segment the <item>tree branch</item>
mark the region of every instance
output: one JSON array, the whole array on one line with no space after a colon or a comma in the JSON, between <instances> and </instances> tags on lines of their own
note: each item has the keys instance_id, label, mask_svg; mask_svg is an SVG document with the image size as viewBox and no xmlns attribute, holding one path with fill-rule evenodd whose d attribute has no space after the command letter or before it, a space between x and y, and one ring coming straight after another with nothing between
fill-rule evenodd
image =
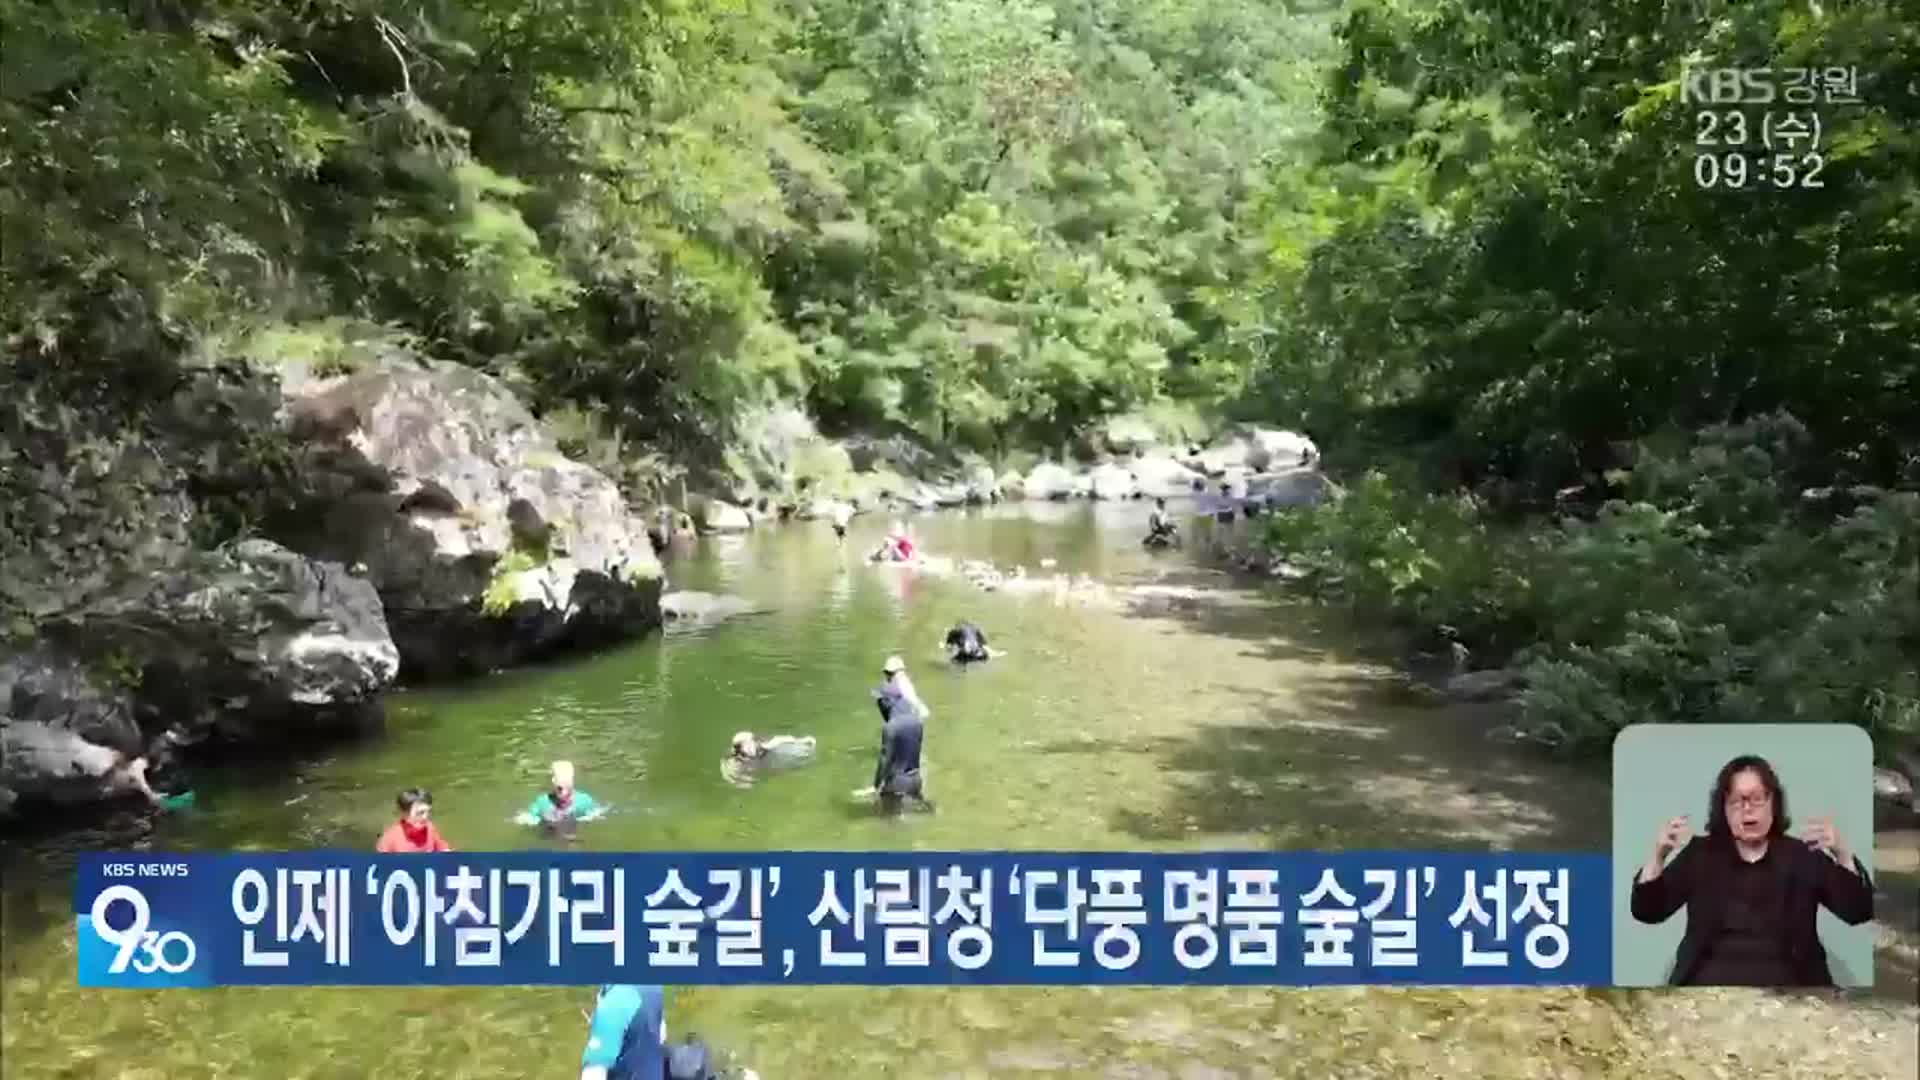
<instances>
[{"instance_id":1,"label":"tree branch","mask_svg":"<svg viewBox=\"0 0 1920 1080\"><path fill-rule=\"evenodd\" d=\"M403 81L403 97L410 101L416 100L412 85L409 66L397 43L406 41L398 30L383 17L375 15L374 20L377 31L399 65Z\"/></svg>"}]
</instances>

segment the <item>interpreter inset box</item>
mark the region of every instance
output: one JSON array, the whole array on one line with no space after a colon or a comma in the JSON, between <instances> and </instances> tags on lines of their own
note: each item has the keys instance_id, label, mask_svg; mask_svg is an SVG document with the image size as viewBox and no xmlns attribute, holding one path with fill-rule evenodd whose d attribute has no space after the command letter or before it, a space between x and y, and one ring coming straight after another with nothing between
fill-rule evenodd
<instances>
[{"instance_id":1,"label":"interpreter inset box","mask_svg":"<svg viewBox=\"0 0 1920 1080\"><path fill-rule=\"evenodd\" d=\"M1871 986L1873 980L1872 743L1864 728L1843 724L1643 724L1624 729L1613 744L1613 978L1619 986Z\"/></svg>"}]
</instances>

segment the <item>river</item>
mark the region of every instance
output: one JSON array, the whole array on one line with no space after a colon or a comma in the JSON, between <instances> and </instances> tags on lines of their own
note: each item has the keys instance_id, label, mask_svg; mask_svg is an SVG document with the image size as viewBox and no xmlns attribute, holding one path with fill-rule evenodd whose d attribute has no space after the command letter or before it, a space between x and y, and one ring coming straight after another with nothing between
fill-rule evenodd
<instances>
[{"instance_id":1,"label":"river","mask_svg":"<svg viewBox=\"0 0 1920 1080\"><path fill-rule=\"evenodd\" d=\"M917 519L927 551L1124 584L1205 588L1105 606L980 591L967 583L860 563L885 522L863 517L843 550L822 523L704 541L697 555L669 567L674 586L739 594L768 613L666 634L586 659L391 697L385 736L301 758L226 769L202 779L197 808L162 820L138 837L87 828L18 841L6 856L3 1057L6 1078L555 1078L575 1076L590 989L231 989L193 993L83 992L75 984L69 866L73 850L108 841L174 849L370 848L403 786L430 787L440 828L458 849L510 849L536 842L509 817L540 790L551 759L576 761L580 786L614 809L579 835L582 849L1155 849L1428 847L1604 850L1608 788L1593 768L1551 764L1487 740L1484 710L1419 704L1322 614L1215 579L1180 557L1143 552L1141 504L1007 506ZM1911 1015L1871 1002L1700 995L1681 1006L1653 995L1574 991L1364 991L686 988L670 995L669 1025L735 1051L767 1079L824 1077L1207 1077L1877 1075L1914 1059ZM884 821L848 796L871 777L876 721L867 693L888 653L904 655L930 708L927 780L939 812ZM739 729L818 736L819 759L742 791L720 780L728 738ZM981 624L1007 657L963 674L937 662L944 628L963 616Z\"/></svg>"}]
</instances>

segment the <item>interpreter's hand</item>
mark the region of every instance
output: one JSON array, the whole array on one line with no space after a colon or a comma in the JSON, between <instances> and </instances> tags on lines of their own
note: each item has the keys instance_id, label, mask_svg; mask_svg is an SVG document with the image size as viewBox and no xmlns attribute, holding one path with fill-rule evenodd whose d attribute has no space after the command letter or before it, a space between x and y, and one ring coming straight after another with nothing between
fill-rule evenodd
<instances>
[{"instance_id":1,"label":"interpreter's hand","mask_svg":"<svg viewBox=\"0 0 1920 1080\"><path fill-rule=\"evenodd\" d=\"M850 795L856 799L860 799L873 797L877 792L876 788L870 786L854 790Z\"/></svg>"},{"instance_id":2,"label":"interpreter's hand","mask_svg":"<svg viewBox=\"0 0 1920 1080\"><path fill-rule=\"evenodd\" d=\"M1657 836L1654 848L1655 858L1662 861L1691 838L1692 832L1689 818L1683 815L1672 819L1663 826Z\"/></svg>"},{"instance_id":3,"label":"interpreter's hand","mask_svg":"<svg viewBox=\"0 0 1920 1080\"><path fill-rule=\"evenodd\" d=\"M1806 844L1832 859L1841 866L1851 868L1853 864L1853 857L1829 816L1815 819L1807 826L1803 839Z\"/></svg>"}]
</instances>

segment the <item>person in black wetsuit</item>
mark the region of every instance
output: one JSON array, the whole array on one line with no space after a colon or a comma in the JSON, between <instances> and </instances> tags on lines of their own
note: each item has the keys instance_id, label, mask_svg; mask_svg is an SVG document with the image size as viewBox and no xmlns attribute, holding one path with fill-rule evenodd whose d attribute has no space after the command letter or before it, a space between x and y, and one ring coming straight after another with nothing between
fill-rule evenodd
<instances>
[{"instance_id":1,"label":"person in black wetsuit","mask_svg":"<svg viewBox=\"0 0 1920 1080\"><path fill-rule=\"evenodd\" d=\"M882 718L881 745L871 790L877 795L881 809L889 813L897 812L905 799L911 799L923 809L932 810L932 803L925 796L921 768L921 755L925 720L931 713L919 699L906 675L903 661L898 656L889 658L882 667L886 683L874 693Z\"/></svg>"},{"instance_id":2,"label":"person in black wetsuit","mask_svg":"<svg viewBox=\"0 0 1920 1080\"><path fill-rule=\"evenodd\" d=\"M1687 910L1686 926L1669 979L1673 986L1831 987L1835 983L1818 931L1818 910L1823 907L1851 926L1873 918L1874 888L1863 863L1854 858L1829 820L1815 820L1801 838L1789 837L1786 795L1772 766L1764 758L1744 754L1722 767L1709 800L1707 836L1695 838L1685 817L1676 818L1664 825L1648 860L1634 876L1629 907L1637 922L1661 924L1684 906Z\"/></svg>"},{"instance_id":3,"label":"person in black wetsuit","mask_svg":"<svg viewBox=\"0 0 1920 1080\"><path fill-rule=\"evenodd\" d=\"M952 661L962 664L989 660L992 654L983 631L976 625L963 620L951 628L945 636L944 643Z\"/></svg>"}]
</instances>

